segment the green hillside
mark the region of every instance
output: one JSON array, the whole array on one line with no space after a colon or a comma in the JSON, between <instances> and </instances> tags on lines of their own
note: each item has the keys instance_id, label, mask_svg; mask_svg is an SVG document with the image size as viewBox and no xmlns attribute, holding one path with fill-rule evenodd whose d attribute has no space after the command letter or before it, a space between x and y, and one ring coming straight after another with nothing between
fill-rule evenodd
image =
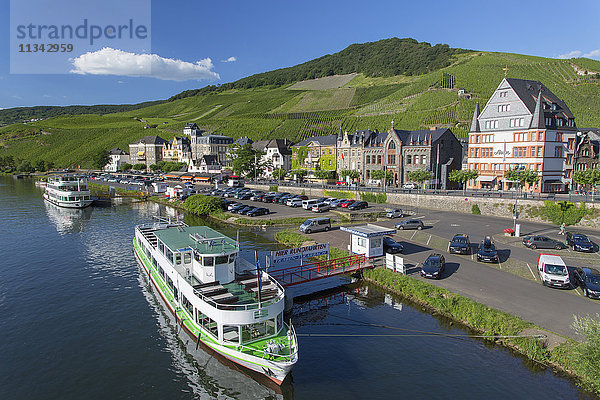
<instances>
[{"instance_id":1,"label":"green hillside","mask_svg":"<svg viewBox=\"0 0 600 400\"><path fill-rule=\"evenodd\" d=\"M35 162L39 160L52 160L59 166L81 165L88 166L90 157L100 150L115 147L127 149L127 144L146 135L159 135L167 140L181 133L186 122L194 122L206 130L234 137L248 136L256 140L267 138L287 138L293 141L298 141L310 136L336 133L341 126L343 130L368 129L388 130L394 120L394 127L402 129L416 129L434 126L451 128L458 137L466 136L476 100L483 105L506 74L510 77L539 80L566 102L576 116L576 122L579 127L600 127L600 81L596 74L600 69L600 62L587 59L560 60L505 53L468 52L453 55L449 65L421 75L402 75L371 77L361 73L341 88L322 90L290 90L289 86L209 91L204 94L174 100L135 110L103 115L60 116L26 124L13 124L0 129L0 155L11 155ZM458 88L464 88L471 98L458 96ZM153 127L144 130L146 123Z\"/></svg>"}]
</instances>

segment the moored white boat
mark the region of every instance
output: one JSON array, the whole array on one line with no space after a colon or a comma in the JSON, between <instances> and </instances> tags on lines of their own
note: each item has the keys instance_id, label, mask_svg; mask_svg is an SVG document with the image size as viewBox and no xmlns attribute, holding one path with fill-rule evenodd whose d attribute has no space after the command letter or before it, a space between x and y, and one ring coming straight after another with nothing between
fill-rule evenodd
<instances>
[{"instance_id":1,"label":"moored white boat","mask_svg":"<svg viewBox=\"0 0 600 400\"><path fill-rule=\"evenodd\" d=\"M264 375L280 386L298 359L297 339L291 324L286 324L283 319L285 296L284 288L266 273L261 273L260 279L255 275L236 275L235 266L240 249L237 242L207 227L161 222L137 226L133 243L136 260L150 280L152 288L174 318L179 327L180 337L187 345L192 340L197 351L200 344L238 365Z\"/></svg>"},{"instance_id":2,"label":"moored white boat","mask_svg":"<svg viewBox=\"0 0 600 400\"><path fill-rule=\"evenodd\" d=\"M92 204L91 193L87 186L86 180L72 176L56 176L49 178L45 186L45 191L43 195L45 200L60 207L73 208L84 208Z\"/></svg>"}]
</instances>

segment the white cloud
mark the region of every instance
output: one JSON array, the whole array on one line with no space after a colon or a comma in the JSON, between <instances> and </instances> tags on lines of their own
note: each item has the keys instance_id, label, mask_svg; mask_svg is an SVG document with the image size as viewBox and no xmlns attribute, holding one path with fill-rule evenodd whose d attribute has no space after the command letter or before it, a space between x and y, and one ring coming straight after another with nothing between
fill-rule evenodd
<instances>
[{"instance_id":1,"label":"white cloud","mask_svg":"<svg viewBox=\"0 0 600 400\"><path fill-rule=\"evenodd\" d=\"M237 61L237 58L234 56L232 56L224 60L222 60L220 61L226 63L233 62Z\"/></svg>"},{"instance_id":2,"label":"white cloud","mask_svg":"<svg viewBox=\"0 0 600 400\"><path fill-rule=\"evenodd\" d=\"M137 77L151 77L164 80L183 81L187 80L220 79L219 75L211 69L214 67L210 58L206 58L193 63L175 59L161 57L156 54L137 54L107 47L100 50L83 54L71 61L74 67L70 72L79 74L104 75L113 75Z\"/></svg>"},{"instance_id":3,"label":"white cloud","mask_svg":"<svg viewBox=\"0 0 600 400\"><path fill-rule=\"evenodd\" d=\"M568 53L559 55L557 58L562 59L567 59L580 57L582 53L582 51L578 50L573 50Z\"/></svg>"},{"instance_id":4,"label":"white cloud","mask_svg":"<svg viewBox=\"0 0 600 400\"><path fill-rule=\"evenodd\" d=\"M583 57L590 58L599 58L600 56L600 49L595 49L597 50L593 50L588 53L584 54Z\"/></svg>"},{"instance_id":5,"label":"white cloud","mask_svg":"<svg viewBox=\"0 0 600 400\"><path fill-rule=\"evenodd\" d=\"M117 81L118 84L121 84L126 83L124 81L120 80Z\"/></svg>"}]
</instances>

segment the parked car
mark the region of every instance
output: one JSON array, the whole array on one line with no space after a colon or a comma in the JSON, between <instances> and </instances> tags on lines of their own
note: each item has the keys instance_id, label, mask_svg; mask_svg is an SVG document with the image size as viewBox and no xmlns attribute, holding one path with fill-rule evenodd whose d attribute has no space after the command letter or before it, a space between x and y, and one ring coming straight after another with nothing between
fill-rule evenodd
<instances>
[{"instance_id":1,"label":"parked car","mask_svg":"<svg viewBox=\"0 0 600 400\"><path fill-rule=\"evenodd\" d=\"M565 263L560 256L551 254L540 254L538 258L538 272L543 285L546 286L560 288L571 288L571 283L568 270Z\"/></svg>"},{"instance_id":2,"label":"parked car","mask_svg":"<svg viewBox=\"0 0 600 400\"><path fill-rule=\"evenodd\" d=\"M466 254L471 254L471 244L468 235L464 234L456 234L453 238L449 243L448 250L449 253Z\"/></svg>"},{"instance_id":3,"label":"parked car","mask_svg":"<svg viewBox=\"0 0 600 400\"><path fill-rule=\"evenodd\" d=\"M238 194L238 196L237 198L241 200L250 200L252 196L252 194L248 192L246 192L244 193Z\"/></svg>"},{"instance_id":4,"label":"parked car","mask_svg":"<svg viewBox=\"0 0 600 400\"><path fill-rule=\"evenodd\" d=\"M581 268L577 268L574 272L574 277L576 282L582 289L584 295L593 299L600 299L600 272L596 269L589 267L585 267Z\"/></svg>"},{"instance_id":5,"label":"parked car","mask_svg":"<svg viewBox=\"0 0 600 400\"><path fill-rule=\"evenodd\" d=\"M230 208L229 209L230 212L235 213L242 208L246 207L246 205L242 204L236 204L236 205Z\"/></svg>"},{"instance_id":6,"label":"parked car","mask_svg":"<svg viewBox=\"0 0 600 400\"><path fill-rule=\"evenodd\" d=\"M302 200L308 200L308 196L304 195L297 195L297 198L300 198Z\"/></svg>"},{"instance_id":7,"label":"parked car","mask_svg":"<svg viewBox=\"0 0 600 400\"><path fill-rule=\"evenodd\" d=\"M559 241L540 235L528 235L523 238L522 243L527 247L534 249L541 248L550 249L554 249L559 250L565 247L563 243Z\"/></svg>"},{"instance_id":8,"label":"parked car","mask_svg":"<svg viewBox=\"0 0 600 400\"><path fill-rule=\"evenodd\" d=\"M498 254L494 243L491 238L492 237L487 236L479 245L477 252L477 261L486 262L498 262L499 260Z\"/></svg>"},{"instance_id":9,"label":"parked car","mask_svg":"<svg viewBox=\"0 0 600 400\"><path fill-rule=\"evenodd\" d=\"M307 210L311 210L313 205L317 204L317 200L315 199L311 199L309 200L303 200L302 203L302 208L306 209Z\"/></svg>"},{"instance_id":10,"label":"parked car","mask_svg":"<svg viewBox=\"0 0 600 400\"><path fill-rule=\"evenodd\" d=\"M323 217L321 218L311 218L306 220L299 228L300 231L304 233L309 234L313 232L325 231L329 231L331 229L331 225L330 218Z\"/></svg>"},{"instance_id":11,"label":"parked car","mask_svg":"<svg viewBox=\"0 0 600 400\"><path fill-rule=\"evenodd\" d=\"M350 205L356 202L357 201L352 199L348 199L338 205L342 208L346 208Z\"/></svg>"},{"instance_id":12,"label":"parked car","mask_svg":"<svg viewBox=\"0 0 600 400\"><path fill-rule=\"evenodd\" d=\"M245 206L236 210L236 213L242 215L251 210L257 207L251 206Z\"/></svg>"},{"instance_id":13,"label":"parked car","mask_svg":"<svg viewBox=\"0 0 600 400\"><path fill-rule=\"evenodd\" d=\"M398 208L394 209L388 209L386 213L386 217L389 218L400 218L403 216L403 212L402 209Z\"/></svg>"},{"instance_id":14,"label":"parked car","mask_svg":"<svg viewBox=\"0 0 600 400\"><path fill-rule=\"evenodd\" d=\"M331 208L335 208L339 207L340 204L348 200L346 199L338 199L331 201L329 204Z\"/></svg>"},{"instance_id":15,"label":"parked car","mask_svg":"<svg viewBox=\"0 0 600 400\"><path fill-rule=\"evenodd\" d=\"M396 224L395 223L395 228L401 230L413 229L417 229L420 230L424 228L424 224L423 223L420 219L408 219Z\"/></svg>"},{"instance_id":16,"label":"parked car","mask_svg":"<svg viewBox=\"0 0 600 400\"><path fill-rule=\"evenodd\" d=\"M398 243L391 238L392 237L387 237L387 236L383 238L383 249L385 253L393 254L402 253L403 251L403 246L399 243Z\"/></svg>"},{"instance_id":17,"label":"parked car","mask_svg":"<svg viewBox=\"0 0 600 400\"><path fill-rule=\"evenodd\" d=\"M322 203L317 203L312 206L311 211L319 213L322 212L328 211L330 208L328 204Z\"/></svg>"},{"instance_id":18,"label":"parked car","mask_svg":"<svg viewBox=\"0 0 600 400\"><path fill-rule=\"evenodd\" d=\"M269 209L262 207L257 207L247 213L248 216L253 217L261 215L267 215L270 213Z\"/></svg>"},{"instance_id":19,"label":"parked car","mask_svg":"<svg viewBox=\"0 0 600 400\"><path fill-rule=\"evenodd\" d=\"M410 182L402 185L402 188L405 189L418 189L418 186L415 184Z\"/></svg>"},{"instance_id":20,"label":"parked car","mask_svg":"<svg viewBox=\"0 0 600 400\"><path fill-rule=\"evenodd\" d=\"M435 253L430 254L423 264L420 273L422 277L432 278L436 279L440 279L442 274L445 269L445 259L443 255Z\"/></svg>"},{"instance_id":21,"label":"parked car","mask_svg":"<svg viewBox=\"0 0 600 400\"><path fill-rule=\"evenodd\" d=\"M576 233L572 232L566 232L566 242L568 246L571 246L573 251L588 252L594 252L594 245L585 234Z\"/></svg>"},{"instance_id":22,"label":"parked car","mask_svg":"<svg viewBox=\"0 0 600 400\"><path fill-rule=\"evenodd\" d=\"M289 199L286 203L286 205L294 208L298 207L302 207L302 200L298 198L291 198L293 199Z\"/></svg>"},{"instance_id":23,"label":"parked car","mask_svg":"<svg viewBox=\"0 0 600 400\"><path fill-rule=\"evenodd\" d=\"M353 211L365 209L368 207L368 203L364 201L357 201L347 206L347 209Z\"/></svg>"},{"instance_id":24,"label":"parked car","mask_svg":"<svg viewBox=\"0 0 600 400\"><path fill-rule=\"evenodd\" d=\"M253 195L250 199L250 200L255 201L262 201L262 199L264 196L264 194L257 194Z\"/></svg>"},{"instance_id":25,"label":"parked car","mask_svg":"<svg viewBox=\"0 0 600 400\"><path fill-rule=\"evenodd\" d=\"M234 201L229 201L227 206L227 210L230 211L237 206L241 205L242 204Z\"/></svg>"},{"instance_id":26,"label":"parked car","mask_svg":"<svg viewBox=\"0 0 600 400\"><path fill-rule=\"evenodd\" d=\"M331 197L327 198L323 201L324 203L329 204L334 201L338 199L336 198Z\"/></svg>"},{"instance_id":27,"label":"parked car","mask_svg":"<svg viewBox=\"0 0 600 400\"><path fill-rule=\"evenodd\" d=\"M262 197L262 202L267 203L273 203L273 202L276 197L273 195L266 195Z\"/></svg>"}]
</instances>

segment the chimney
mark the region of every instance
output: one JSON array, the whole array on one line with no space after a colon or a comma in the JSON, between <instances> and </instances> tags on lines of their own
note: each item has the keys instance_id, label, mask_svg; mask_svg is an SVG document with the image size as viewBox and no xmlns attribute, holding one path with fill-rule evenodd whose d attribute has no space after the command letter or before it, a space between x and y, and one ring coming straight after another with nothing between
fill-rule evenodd
<instances>
[{"instance_id":1,"label":"chimney","mask_svg":"<svg viewBox=\"0 0 600 400\"><path fill-rule=\"evenodd\" d=\"M433 131L437 129L437 127L433 126L431 128L430 126L430 131Z\"/></svg>"}]
</instances>

